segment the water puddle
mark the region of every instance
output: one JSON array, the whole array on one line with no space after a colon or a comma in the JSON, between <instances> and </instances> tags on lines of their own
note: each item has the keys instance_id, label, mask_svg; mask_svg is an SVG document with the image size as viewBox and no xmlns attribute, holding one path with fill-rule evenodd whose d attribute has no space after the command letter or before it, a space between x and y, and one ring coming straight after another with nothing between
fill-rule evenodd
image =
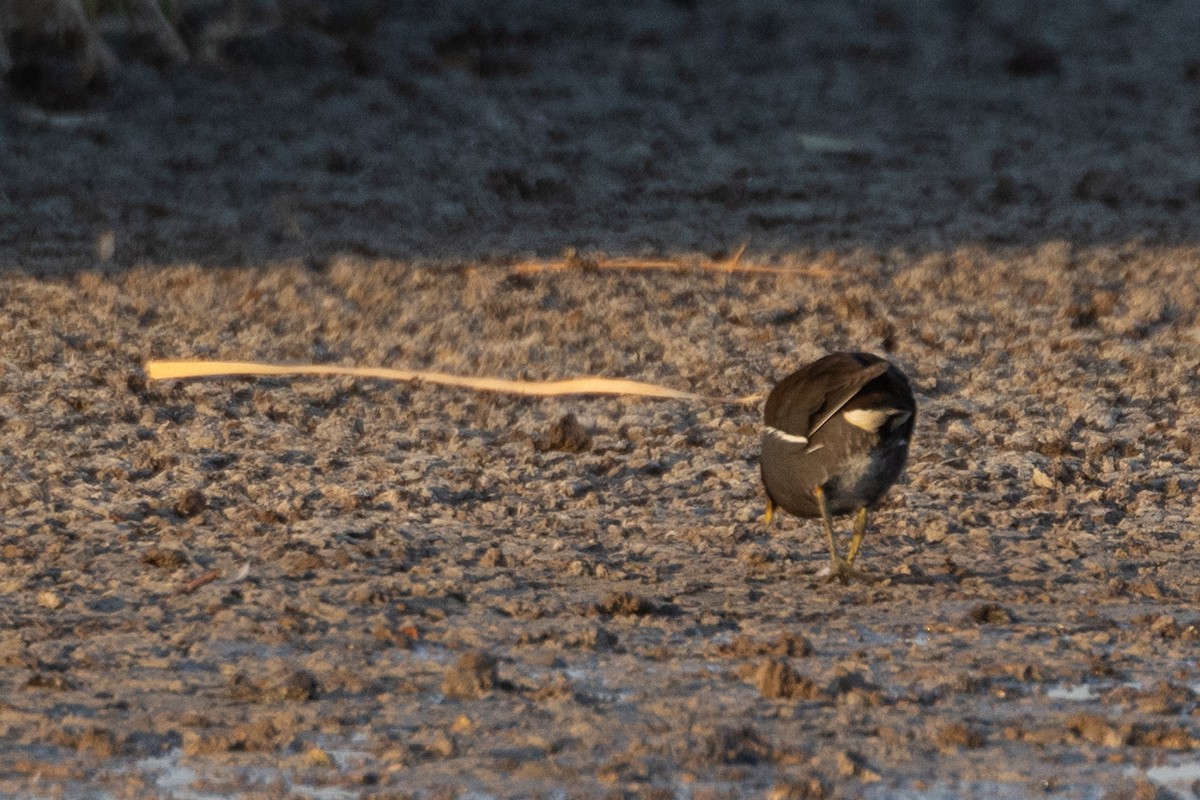
<instances>
[{"instance_id":1,"label":"water puddle","mask_svg":"<svg viewBox=\"0 0 1200 800\"><path fill-rule=\"evenodd\" d=\"M867 788L863 795L866 800L963 800L963 798L995 800L1025 800L1045 794L1045 790L1034 782L958 781L954 782L939 782L919 788L900 786L890 786L880 783ZM1107 795L1101 786L1082 783L1061 786L1055 791L1065 793L1053 795L1068 797L1074 800L1102 800Z\"/></svg>"},{"instance_id":2,"label":"water puddle","mask_svg":"<svg viewBox=\"0 0 1200 800\"><path fill-rule=\"evenodd\" d=\"M1163 765L1145 770L1144 774L1147 780L1156 785L1174 792L1181 798L1191 798L1195 800L1198 796L1193 788L1200 779L1200 759L1172 765ZM1138 773L1134 769L1133 774Z\"/></svg>"},{"instance_id":3,"label":"water puddle","mask_svg":"<svg viewBox=\"0 0 1200 800\"><path fill-rule=\"evenodd\" d=\"M857 639L861 644L877 646L894 646L900 644L921 648L928 646L931 641L930 632L923 630L919 630L911 634L897 634L875 631L863 626L857 626L855 632Z\"/></svg>"},{"instance_id":4,"label":"water puddle","mask_svg":"<svg viewBox=\"0 0 1200 800\"><path fill-rule=\"evenodd\" d=\"M603 673L603 669L578 666L565 667L561 672L571 683L575 687L603 702L617 704L630 702L640 693L636 690L622 687L611 687L606 684Z\"/></svg>"},{"instance_id":5,"label":"water puddle","mask_svg":"<svg viewBox=\"0 0 1200 800\"><path fill-rule=\"evenodd\" d=\"M358 792L334 786L312 786L290 780L285 770L260 767L243 768L206 766L199 770L184 763L182 749L176 748L164 754L136 760L132 770L147 777L157 791L176 800L224 800L238 796L247 787L277 786L281 783L287 786L288 796L319 800L354 800L361 796ZM198 784L210 783L214 779L231 781L231 790L193 789ZM357 751L343 750L331 753L339 767L343 766L342 759L351 760L362 756Z\"/></svg>"},{"instance_id":6,"label":"water puddle","mask_svg":"<svg viewBox=\"0 0 1200 800\"><path fill-rule=\"evenodd\" d=\"M1072 684L1060 683L1048 687L1045 691L1046 698L1078 702L1083 702L1097 699L1099 695L1098 691L1092 686L1085 684Z\"/></svg>"}]
</instances>

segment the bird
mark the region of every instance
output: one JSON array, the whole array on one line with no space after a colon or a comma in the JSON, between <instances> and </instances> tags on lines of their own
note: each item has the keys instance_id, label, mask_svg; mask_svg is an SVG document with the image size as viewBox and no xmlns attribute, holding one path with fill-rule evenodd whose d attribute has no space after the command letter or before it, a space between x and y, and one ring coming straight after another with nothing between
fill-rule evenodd
<instances>
[{"instance_id":1,"label":"bird","mask_svg":"<svg viewBox=\"0 0 1200 800\"><path fill-rule=\"evenodd\" d=\"M765 401L760 465L762 481L767 495L766 525L770 524L778 508L800 518L822 518L831 560L829 578L848 583L850 578L872 580L872 575L853 568L867 527L868 512L898 479L906 462L917 410L909 379L897 366L878 356L862 352L834 352L804 366L777 382ZM855 513L854 533L845 557L840 556L834 539L833 516Z\"/></svg>"}]
</instances>

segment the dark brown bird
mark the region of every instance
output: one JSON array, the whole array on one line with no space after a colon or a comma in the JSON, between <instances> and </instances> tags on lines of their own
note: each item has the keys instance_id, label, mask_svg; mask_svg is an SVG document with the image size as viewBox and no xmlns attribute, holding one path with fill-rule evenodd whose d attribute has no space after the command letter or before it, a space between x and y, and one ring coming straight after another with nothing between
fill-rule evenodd
<instances>
[{"instance_id":1,"label":"dark brown bird","mask_svg":"<svg viewBox=\"0 0 1200 800\"><path fill-rule=\"evenodd\" d=\"M853 569L867 525L868 511L888 490L904 469L917 408L908 379L896 366L873 354L837 352L810 363L778 382L766 400L760 472L768 498L766 520L769 524L777 507L804 518L822 517L831 557L831 576L846 582L850 577L869 578L866 574ZM834 539L832 516L856 513L853 537L845 558L840 557Z\"/></svg>"}]
</instances>

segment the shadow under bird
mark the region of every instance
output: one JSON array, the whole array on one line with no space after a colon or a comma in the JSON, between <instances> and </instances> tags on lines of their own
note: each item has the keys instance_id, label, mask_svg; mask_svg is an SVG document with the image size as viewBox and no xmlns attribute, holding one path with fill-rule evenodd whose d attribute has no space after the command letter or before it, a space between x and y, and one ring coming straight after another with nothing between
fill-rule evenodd
<instances>
[{"instance_id":1,"label":"shadow under bird","mask_svg":"<svg viewBox=\"0 0 1200 800\"><path fill-rule=\"evenodd\" d=\"M917 408L908 378L895 365L873 354L839 351L812 362L781 380L766 399L760 471L767 496L766 523L770 523L777 508L803 518L822 518L831 558L830 577L846 582L849 578L870 579L870 574L853 569L867 525L868 510L878 502L897 479L905 466ZM855 513L854 534L844 558L839 555L834 536L833 516Z\"/></svg>"}]
</instances>

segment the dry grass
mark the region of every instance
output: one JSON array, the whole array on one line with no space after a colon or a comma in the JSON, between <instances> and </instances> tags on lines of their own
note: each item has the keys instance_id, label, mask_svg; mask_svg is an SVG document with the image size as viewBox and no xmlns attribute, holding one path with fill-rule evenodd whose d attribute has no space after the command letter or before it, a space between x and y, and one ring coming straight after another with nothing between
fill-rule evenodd
<instances>
[{"instance_id":1,"label":"dry grass","mask_svg":"<svg viewBox=\"0 0 1200 800\"><path fill-rule=\"evenodd\" d=\"M570 395L612 395L742 404L756 402L758 395L739 398L715 398L636 380L591 376L551 381L527 381L488 377L461 376L438 372L369 367L305 364L288 365L233 361L166 361L152 360L145 363L146 375L152 380L169 380L239 376L347 376L399 381L412 381L484 391L546 397Z\"/></svg>"},{"instance_id":2,"label":"dry grass","mask_svg":"<svg viewBox=\"0 0 1200 800\"><path fill-rule=\"evenodd\" d=\"M560 259L535 259L518 262L511 268L515 274L532 274L598 270L659 271L771 274L788 275L807 275L817 277L831 277L830 270L820 266L798 267L781 267L743 263L742 258L749 243L743 241L728 259L720 260L700 256L659 259L650 259L623 257L611 258L601 255L584 256L571 249Z\"/></svg>"}]
</instances>

